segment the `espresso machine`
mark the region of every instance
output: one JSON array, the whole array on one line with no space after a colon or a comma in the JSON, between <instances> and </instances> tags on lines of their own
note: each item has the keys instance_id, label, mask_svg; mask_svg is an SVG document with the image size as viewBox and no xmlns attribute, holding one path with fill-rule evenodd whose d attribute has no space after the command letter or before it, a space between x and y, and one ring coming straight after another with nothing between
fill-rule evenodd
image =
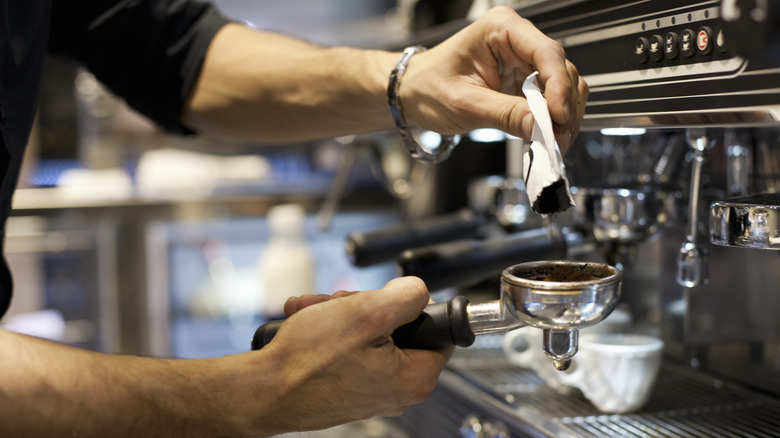
<instances>
[{"instance_id":1,"label":"espresso machine","mask_svg":"<svg viewBox=\"0 0 780 438\"><path fill-rule=\"evenodd\" d=\"M603 415L577 393L565 396L550 390L534 372L509 365L502 353L500 335L478 337L472 346L457 350L430 399L392 421L410 436L464 437L603 437L695 437L778 436L780 432L780 262L774 250L780 248L780 2L774 0L646 1L568 0L514 1L517 12L562 44L591 89L581 133L565 159L576 207L552 220L529 214L515 160L517 139L506 139L491 146L459 146L437 169L428 191L439 195L429 218L387 229L351 235L346 246L355 266L396 259L400 274L419 275L436 294L489 294L500 289L495 283L504 267L532 260L581 260L617 266L623 273L620 304L632 314L632 331L660 336L664 343L662 368L648 403L637 413ZM417 33L408 44L434 45L460 28L454 23Z\"/></svg>"}]
</instances>

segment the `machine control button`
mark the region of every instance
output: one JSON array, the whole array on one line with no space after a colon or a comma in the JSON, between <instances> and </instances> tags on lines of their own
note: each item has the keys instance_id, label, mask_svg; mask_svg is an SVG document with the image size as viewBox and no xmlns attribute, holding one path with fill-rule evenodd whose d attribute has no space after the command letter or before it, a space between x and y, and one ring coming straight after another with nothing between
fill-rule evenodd
<instances>
[{"instance_id":1,"label":"machine control button","mask_svg":"<svg viewBox=\"0 0 780 438\"><path fill-rule=\"evenodd\" d=\"M637 61L641 64L646 63L648 60L649 56L648 52L649 48L649 43L648 39L643 37L638 37L635 43L634 54Z\"/></svg>"},{"instance_id":2,"label":"machine control button","mask_svg":"<svg viewBox=\"0 0 780 438\"><path fill-rule=\"evenodd\" d=\"M669 59L676 59L679 54L679 38L677 32L668 32L664 38L664 50L665 56Z\"/></svg>"},{"instance_id":3,"label":"machine control button","mask_svg":"<svg viewBox=\"0 0 780 438\"><path fill-rule=\"evenodd\" d=\"M697 47L699 51L704 55L708 55L713 51L712 31L710 27L704 26L699 29L697 36Z\"/></svg>"},{"instance_id":4,"label":"machine control button","mask_svg":"<svg viewBox=\"0 0 780 438\"><path fill-rule=\"evenodd\" d=\"M680 51L683 56L688 57L692 57L696 52L696 47L694 43L696 39L695 33L690 29L685 29L680 36Z\"/></svg>"},{"instance_id":5,"label":"machine control button","mask_svg":"<svg viewBox=\"0 0 780 438\"><path fill-rule=\"evenodd\" d=\"M728 49L723 29L720 29L716 34L715 40L715 44L717 48L720 53L724 53L728 51Z\"/></svg>"},{"instance_id":6,"label":"machine control button","mask_svg":"<svg viewBox=\"0 0 780 438\"><path fill-rule=\"evenodd\" d=\"M656 34L651 37L649 41L649 55L652 60L657 62L662 60L664 56L664 52L663 48L664 44L664 40L662 36Z\"/></svg>"}]
</instances>

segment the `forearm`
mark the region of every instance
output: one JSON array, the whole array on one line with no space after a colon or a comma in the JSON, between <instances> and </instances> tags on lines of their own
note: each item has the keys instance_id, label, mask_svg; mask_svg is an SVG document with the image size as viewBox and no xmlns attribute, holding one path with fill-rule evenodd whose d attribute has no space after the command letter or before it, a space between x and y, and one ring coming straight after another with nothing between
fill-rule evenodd
<instances>
[{"instance_id":1,"label":"forearm","mask_svg":"<svg viewBox=\"0 0 780 438\"><path fill-rule=\"evenodd\" d=\"M0 362L0 422L4 435L32 437L74 436L85 437L126 437L133 436L156 437L179 436L198 437L245 436L251 418L243 418L246 406L230 406L248 395L250 376L253 384L262 383L263 376L272 377L271 372L249 363L248 357L189 360L168 360L101 354L73 348L0 330L0 343L3 347ZM263 402L273 400L274 384L268 384L251 396L256 420L262 420ZM232 360L230 370L224 365L228 360Z\"/></svg>"},{"instance_id":2,"label":"forearm","mask_svg":"<svg viewBox=\"0 0 780 438\"><path fill-rule=\"evenodd\" d=\"M296 141L389 129L394 125L387 108L386 91L388 76L398 55L390 52L339 47L322 47L285 36L251 29L237 24L229 24L218 33L210 47L198 82L183 114L184 123L195 130L231 140L258 142Z\"/></svg>"},{"instance_id":3,"label":"forearm","mask_svg":"<svg viewBox=\"0 0 780 438\"><path fill-rule=\"evenodd\" d=\"M421 402L429 395L453 349L429 350L405 350L396 348L388 334L419 316L429 297L423 281L412 277L394 279L378 291L334 294L338 299L310 301L306 296L297 301L295 312L289 317L272 342L261 350L211 359L167 360L95 353L0 330L0 429L2 436L41 437L191 437L260 437L288 432L320 429L379 415L399 415L410 405Z\"/></svg>"}]
</instances>

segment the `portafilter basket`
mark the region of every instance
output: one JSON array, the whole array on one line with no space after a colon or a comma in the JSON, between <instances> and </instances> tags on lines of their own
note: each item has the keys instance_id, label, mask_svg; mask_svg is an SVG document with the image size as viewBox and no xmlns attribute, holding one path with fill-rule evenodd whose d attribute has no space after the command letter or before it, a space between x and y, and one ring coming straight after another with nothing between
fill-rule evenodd
<instances>
[{"instance_id":1,"label":"portafilter basket","mask_svg":"<svg viewBox=\"0 0 780 438\"><path fill-rule=\"evenodd\" d=\"M506 308L516 310L512 318L522 321L523 325L529 325L543 330L543 343L545 352L558 370L565 370L569 365L571 359L577 351L578 330L594 325L603 320L613 311L619 300L621 289L622 271L611 265L587 262L569 261L543 261L524 263L507 268L502 274L502 299L507 302Z\"/></svg>"},{"instance_id":2,"label":"portafilter basket","mask_svg":"<svg viewBox=\"0 0 780 438\"><path fill-rule=\"evenodd\" d=\"M514 265L504 270L501 277L501 296L499 300L471 304L466 297L458 296L446 302L429 304L417 319L398 328L392 335L394 343L400 348L434 349L454 345L466 348L473 343L476 335L504 332L525 326L532 326L542 330L544 350L558 370L567 369L573 356L577 352L578 330L595 324L603 320L614 310L620 297L622 272L614 266L598 263L574 261L539 261ZM252 349L257 350L270 342L285 320L270 321L259 327L252 340Z\"/></svg>"}]
</instances>

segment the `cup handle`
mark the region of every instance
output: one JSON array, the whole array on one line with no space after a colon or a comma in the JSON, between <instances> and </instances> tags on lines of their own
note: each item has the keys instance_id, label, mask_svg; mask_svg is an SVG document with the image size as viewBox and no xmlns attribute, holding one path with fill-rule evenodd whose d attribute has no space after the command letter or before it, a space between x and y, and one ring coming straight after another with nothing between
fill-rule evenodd
<instances>
[{"instance_id":1,"label":"cup handle","mask_svg":"<svg viewBox=\"0 0 780 438\"><path fill-rule=\"evenodd\" d=\"M535 348L542 348L540 343L538 346L534 341L534 336L541 338L541 333L537 330L527 327L523 327L509 332L505 334L502 346L505 355L511 364L526 368L531 367L535 360L536 356ZM525 349L518 350L518 345L524 345Z\"/></svg>"}]
</instances>

